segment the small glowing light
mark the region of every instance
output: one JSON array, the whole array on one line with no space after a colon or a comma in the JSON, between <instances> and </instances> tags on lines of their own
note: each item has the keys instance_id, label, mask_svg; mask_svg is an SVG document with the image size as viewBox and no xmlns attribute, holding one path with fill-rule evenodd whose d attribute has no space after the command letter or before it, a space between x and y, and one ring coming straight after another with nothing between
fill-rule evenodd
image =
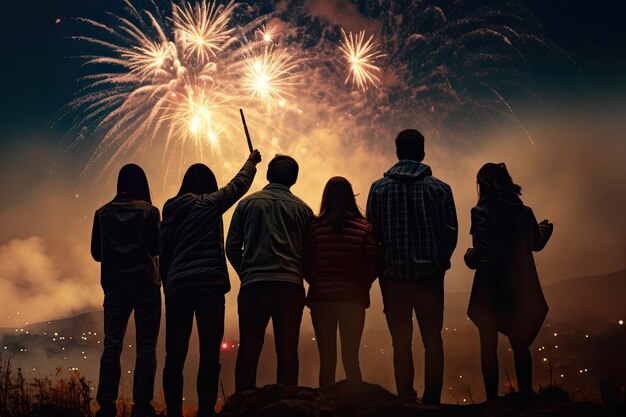
<instances>
[{"instance_id":1,"label":"small glowing light","mask_svg":"<svg viewBox=\"0 0 626 417\"><path fill-rule=\"evenodd\" d=\"M555 338L557 335L556 331L554 334Z\"/></svg>"},{"instance_id":2,"label":"small glowing light","mask_svg":"<svg viewBox=\"0 0 626 417\"><path fill-rule=\"evenodd\" d=\"M225 342L223 343L222 344L222 349L226 349L230 346L227 345L229 344Z\"/></svg>"},{"instance_id":3,"label":"small glowing light","mask_svg":"<svg viewBox=\"0 0 626 417\"><path fill-rule=\"evenodd\" d=\"M623 325L624 321L623 323L623 320L620 320L618 321L619 325Z\"/></svg>"}]
</instances>

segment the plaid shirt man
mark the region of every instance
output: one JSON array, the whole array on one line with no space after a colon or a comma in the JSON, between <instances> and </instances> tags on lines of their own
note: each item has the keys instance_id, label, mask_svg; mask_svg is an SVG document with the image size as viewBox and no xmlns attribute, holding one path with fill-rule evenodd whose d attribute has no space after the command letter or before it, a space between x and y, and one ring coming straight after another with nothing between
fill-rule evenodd
<instances>
[{"instance_id":1,"label":"plaid shirt man","mask_svg":"<svg viewBox=\"0 0 626 417\"><path fill-rule=\"evenodd\" d=\"M450 268L450 258L456 246L458 231L456 212L451 189L447 184L432 176L432 172L429 166L413 160L403 159L388 170L383 177L372 184L367 203L367 218L375 227L382 241L381 255L383 267L380 276L385 278L404 279L414 279L443 272Z\"/></svg>"}]
</instances>

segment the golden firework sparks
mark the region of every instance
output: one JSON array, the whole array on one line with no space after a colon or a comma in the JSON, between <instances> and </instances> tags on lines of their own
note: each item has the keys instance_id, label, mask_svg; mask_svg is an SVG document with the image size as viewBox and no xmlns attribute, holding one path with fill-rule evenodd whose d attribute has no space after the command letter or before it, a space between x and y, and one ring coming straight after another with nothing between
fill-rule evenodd
<instances>
[{"instance_id":1,"label":"golden firework sparks","mask_svg":"<svg viewBox=\"0 0 626 417\"><path fill-rule=\"evenodd\" d=\"M380 67L376 65L376 61L385 55L379 49L372 34L366 41L365 36L365 31L362 31L357 34L350 32L346 33L342 28L342 40L340 46L340 50L347 61L349 65L349 72L345 82L348 83L352 78L352 83L362 90L366 90L369 85L376 86L380 83L380 79L378 75L381 71Z\"/></svg>"}]
</instances>

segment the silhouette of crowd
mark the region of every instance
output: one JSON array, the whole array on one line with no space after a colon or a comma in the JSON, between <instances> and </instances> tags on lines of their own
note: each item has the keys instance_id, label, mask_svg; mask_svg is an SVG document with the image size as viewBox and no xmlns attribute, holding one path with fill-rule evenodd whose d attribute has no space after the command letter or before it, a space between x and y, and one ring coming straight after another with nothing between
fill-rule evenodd
<instances>
[{"instance_id":1,"label":"silhouette of crowd","mask_svg":"<svg viewBox=\"0 0 626 417\"><path fill-rule=\"evenodd\" d=\"M237 300L240 339L235 369L236 392L254 388L267 325L271 319L277 358L276 383L295 387L298 381L298 341L304 307L309 306L320 357L319 386L335 383L338 331L341 342L342 359L347 380L362 381L358 355L371 285L378 278L383 298L384 312L393 343L393 360L397 393L403 403L439 404L443 384L444 352L441 334L444 309L444 277L457 244L458 227L455 205L450 186L433 176L430 167L424 163L424 137L415 129L401 131L395 140L398 162L370 187L365 216L358 207L351 183L345 177L332 177L324 188L319 215L289 190L298 180L299 166L294 158L279 154L269 162L266 187L244 198L252 183L262 156L255 149L234 178L220 189L214 174L205 164L192 165L185 174L179 192L165 203L161 222L159 210L152 204L146 175L140 167L131 163L120 170L115 198L95 212L91 246L92 257L101 264L101 282L104 293L104 343L97 395L98 417L112 417L116 415L122 345L130 314L134 312L137 340L137 351L133 387L133 417L155 415L152 402L156 369L156 347L161 317L161 283L165 294L166 357L163 372L163 388L168 417L182 417L183 369L195 316L199 336L198 417L214 415L220 371L220 348L224 331L225 295L230 289L226 257L242 281ZM483 379L488 400L498 396L497 333L507 335L512 345L520 394L532 395L532 363L529 349L548 311L531 252L544 248L554 228L547 220L537 223L532 211L520 200L521 187L513 182L504 163L486 163L477 173L478 204L471 210L472 248L466 249L465 264L476 271L467 314L479 330ZM414 313L425 349L425 388L419 400L414 387L412 344ZM224 243L223 214L238 202ZM302 281L309 283L307 295Z\"/></svg>"}]
</instances>

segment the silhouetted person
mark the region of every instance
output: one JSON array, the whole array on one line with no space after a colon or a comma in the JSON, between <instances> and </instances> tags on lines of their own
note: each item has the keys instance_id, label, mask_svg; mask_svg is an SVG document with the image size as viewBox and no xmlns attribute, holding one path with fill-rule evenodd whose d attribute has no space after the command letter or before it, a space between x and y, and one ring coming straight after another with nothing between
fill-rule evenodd
<instances>
[{"instance_id":1,"label":"silhouetted person","mask_svg":"<svg viewBox=\"0 0 626 417\"><path fill-rule=\"evenodd\" d=\"M335 382L337 354L337 327L340 331L342 360L347 380L362 381L359 363L359 349L365 321L365 309L370 305L369 290L376 277L376 258L378 245L372 225L364 217L358 208L351 184L344 177L333 177L327 183L323 193L319 216L314 219L307 233L305 248L305 278L310 285L307 297L307 304L311 310L311 315L320 357L319 386L324 387Z\"/></svg>"},{"instance_id":2,"label":"silhouetted person","mask_svg":"<svg viewBox=\"0 0 626 417\"><path fill-rule=\"evenodd\" d=\"M261 160L261 154L255 149L236 176L225 186L219 189L214 174L205 164L193 164L185 173L179 193L164 205L161 233L161 252L160 263L166 301L166 357L163 375L163 385L168 417L182 417L183 371L195 314L199 338L200 359L197 380L198 402L198 417L213 416L221 367L219 358L224 329L225 293L231 290L224 251L224 237L222 215L249 190L256 172L256 166Z\"/></svg>"},{"instance_id":3,"label":"silhouetted person","mask_svg":"<svg viewBox=\"0 0 626 417\"><path fill-rule=\"evenodd\" d=\"M385 173L383 178L372 183L367 206L367 218L374 226L381 240L382 264L379 280L383 298L384 310L392 338L394 353L394 367L398 396L404 403L415 403L416 393L413 388L414 370L412 355L412 317L415 312L425 350L425 386L422 401L426 403L439 403L443 380L443 347L441 335L443 320L444 292L444 273L450 266L450 258L456 246L457 238L457 221L453 197L449 186L433 176L429 166L421 162L424 157L424 137L415 129L401 131L396 138L396 153L399 161Z\"/></svg>"},{"instance_id":4,"label":"silhouetted person","mask_svg":"<svg viewBox=\"0 0 626 417\"><path fill-rule=\"evenodd\" d=\"M123 341L130 315L134 311L136 331L136 359L133 384L133 398L134 404L131 415L137 417L155 414L151 402L153 395L156 366L156 347L161 316L161 304L160 281L156 256L158 255L160 214L158 209L152 205L148 183L144 171L136 164L128 164L121 168L118 178L116 195L113 200L97 210L95 214L91 243L91 252L94 259L101 263L101 284L104 291L104 350L101 358L98 390L96 397L99 406L98 417L114 417L117 411L116 406L121 371L120 362Z\"/></svg>"},{"instance_id":5,"label":"silhouetted person","mask_svg":"<svg viewBox=\"0 0 626 417\"><path fill-rule=\"evenodd\" d=\"M538 224L531 209L525 206L519 197L522 188L513 182L504 164L487 163L479 171L477 177L479 196L478 205L471 210L473 248L466 251L465 260L468 267L476 271L467 314L479 329L481 345L481 362L484 382L488 400L498 396L498 364L497 353L498 331L508 336L514 353L516 373L520 392L527 395L532 393L532 365L529 347L535 338L544 320L548 310L539 281L532 253L544 247L552 233L553 225L546 220Z\"/></svg>"},{"instance_id":6,"label":"silhouetted person","mask_svg":"<svg viewBox=\"0 0 626 417\"><path fill-rule=\"evenodd\" d=\"M302 260L304 235L313 217L312 210L301 200L290 192L290 187L296 182L298 174L298 163L287 155L278 155L269 163L267 175L269 183L263 190L252 194L241 201L234 212L227 240L227 256L241 279L241 287L238 297L240 340L235 372L236 392L255 387L258 361L263 345L267 324L272 318L277 358L277 383L293 386L297 385L299 366L297 351L300 327L305 300L303 283Z\"/></svg>"}]
</instances>

